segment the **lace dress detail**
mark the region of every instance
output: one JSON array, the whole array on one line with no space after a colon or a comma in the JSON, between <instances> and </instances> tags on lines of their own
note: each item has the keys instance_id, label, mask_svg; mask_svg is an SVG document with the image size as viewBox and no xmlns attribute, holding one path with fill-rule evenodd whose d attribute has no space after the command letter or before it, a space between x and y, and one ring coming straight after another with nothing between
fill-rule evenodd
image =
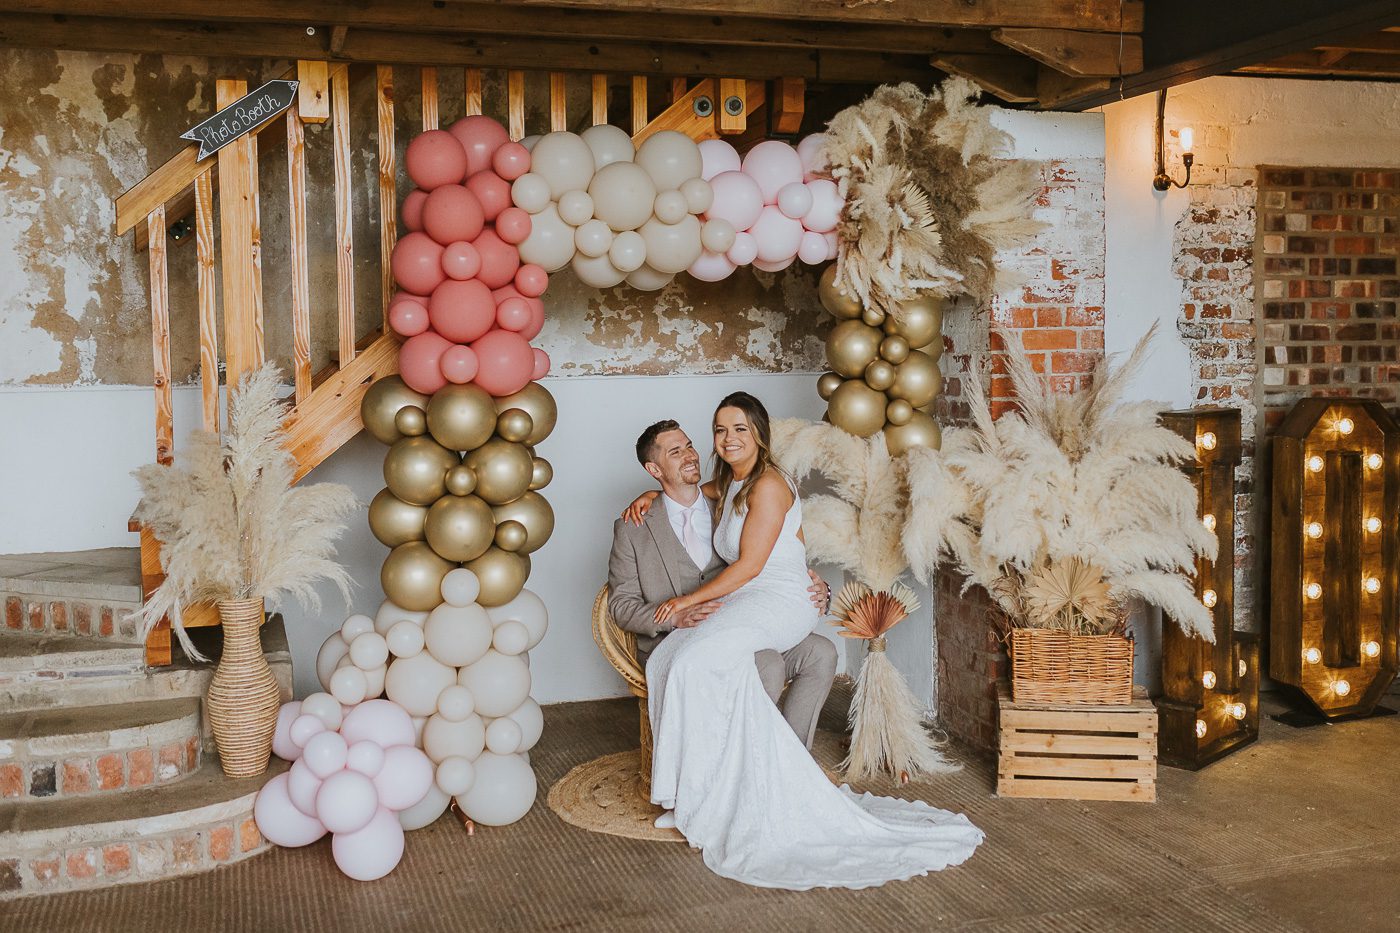
<instances>
[{"instance_id":1,"label":"lace dress detail","mask_svg":"<svg viewBox=\"0 0 1400 933\"><path fill-rule=\"evenodd\" d=\"M815 887L863 888L927 873L963 862L971 855L984 836L966 817L918 802L857 793L831 783L764 692L752 655L760 649L787 651L815 629L819 617L809 598L805 548L799 538L801 507L795 497L769 559L758 576L722 600L720 608L696 628L678 630L662 642L648 660L649 711L654 733L652 792L654 802L674 810L678 827L715 873L756 886L802 890ZM725 511L715 531L715 551L729 563L737 559L745 516L733 514L738 482L727 490Z\"/></svg>"}]
</instances>

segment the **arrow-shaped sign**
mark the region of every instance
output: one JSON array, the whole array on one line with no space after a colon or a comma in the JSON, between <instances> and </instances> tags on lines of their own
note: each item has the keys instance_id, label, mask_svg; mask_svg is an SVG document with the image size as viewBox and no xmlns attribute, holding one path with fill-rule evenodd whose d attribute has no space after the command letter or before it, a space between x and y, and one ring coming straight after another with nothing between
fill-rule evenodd
<instances>
[{"instance_id":1,"label":"arrow-shaped sign","mask_svg":"<svg viewBox=\"0 0 1400 933\"><path fill-rule=\"evenodd\" d=\"M200 146L197 161L205 158L286 110L295 99L299 82L294 80L272 80L183 133L180 138L198 142Z\"/></svg>"}]
</instances>

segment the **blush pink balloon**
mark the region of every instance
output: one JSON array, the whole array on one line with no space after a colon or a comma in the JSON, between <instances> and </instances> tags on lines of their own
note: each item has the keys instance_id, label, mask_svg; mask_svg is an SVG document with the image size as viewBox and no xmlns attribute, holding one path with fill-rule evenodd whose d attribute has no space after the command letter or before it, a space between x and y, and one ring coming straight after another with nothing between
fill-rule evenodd
<instances>
[{"instance_id":1,"label":"blush pink balloon","mask_svg":"<svg viewBox=\"0 0 1400 933\"><path fill-rule=\"evenodd\" d=\"M385 748L385 759L382 769L374 779L381 806L394 811L402 810L419 803L427 793L433 781L434 768L430 759L420 750L408 743L404 743Z\"/></svg>"},{"instance_id":2,"label":"blush pink balloon","mask_svg":"<svg viewBox=\"0 0 1400 933\"><path fill-rule=\"evenodd\" d=\"M481 257L482 264L477 276L489 289L497 289L512 282L520 264L519 252L517 248L503 241L494 230L488 227L473 242Z\"/></svg>"},{"instance_id":3,"label":"blush pink balloon","mask_svg":"<svg viewBox=\"0 0 1400 933\"><path fill-rule=\"evenodd\" d=\"M507 142L495 151L492 157L491 164L492 170L506 181L511 182L529 171L531 158L530 153L524 146L517 142Z\"/></svg>"},{"instance_id":4,"label":"blush pink balloon","mask_svg":"<svg viewBox=\"0 0 1400 933\"><path fill-rule=\"evenodd\" d=\"M835 183L829 180L819 178L808 183L807 187L813 197L811 206L801 219L805 228L810 231L823 234L834 231L839 221L844 202Z\"/></svg>"},{"instance_id":5,"label":"blush pink balloon","mask_svg":"<svg viewBox=\"0 0 1400 933\"><path fill-rule=\"evenodd\" d=\"M422 210L429 192L415 188L406 195L400 210L400 215L407 230L412 231L423 231Z\"/></svg>"},{"instance_id":6,"label":"blush pink balloon","mask_svg":"<svg viewBox=\"0 0 1400 933\"><path fill-rule=\"evenodd\" d=\"M474 383L490 394L497 397L509 395L519 391L529 382L534 366L534 357L528 341L520 334L497 328L488 332L471 345L477 355L480 366Z\"/></svg>"},{"instance_id":7,"label":"blush pink balloon","mask_svg":"<svg viewBox=\"0 0 1400 933\"><path fill-rule=\"evenodd\" d=\"M433 329L447 339L456 343L468 343L490 330L495 316L495 303L488 288L478 279L462 281L449 279L441 284L434 292L429 305L430 319Z\"/></svg>"},{"instance_id":8,"label":"blush pink balloon","mask_svg":"<svg viewBox=\"0 0 1400 933\"><path fill-rule=\"evenodd\" d=\"M823 238L827 247L827 259L832 260L836 259L839 253L839 242L836 232L823 233Z\"/></svg>"},{"instance_id":9,"label":"blush pink balloon","mask_svg":"<svg viewBox=\"0 0 1400 933\"><path fill-rule=\"evenodd\" d=\"M804 173L803 180L807 182L812 181L829 170L829 164L825 155L824 148L827 138L825 134L812 134L799 141L796 147L797 153L801 161Z\"/></svg>"},{"instance_id":10,"label":"blush pink balloon","mask_svg":"<svg viewBox=\"0 0 1400 933\"><path fill-rule=\"evenodd\" d=\"M713 202L705 215L707 219L723 219L731 223L737 232L747 230L757 219L763 207L762 191L757 182L742 172L728 171L719 174L709 180L713 191Z\"/></svg>"},{"instance_id":11,"label":"blush pink balloon","mask_svg":"<svg viewBox=\"0 0 1400 933\"><path fill-rule=\"evenodd\" d=\"M301 701L290 701L279 708L273 736L273 753L284 760L295 761L302 755L302 748L290 740L290 725L301 713Z\"/></svg>"},{"instance_id":12,"label":"blush pink balloon","mask_svg":"<svg viewBox=\"0 0 1400 933\"><path fill-rule=\"evenodd\" d=\"M803 264L814 265L826 261L827 245L823 235L809 231L803 231L797 255Z\"/></svg>"},{"instance_id":13,"label":"blush pink balloon","mask_svg":"<svg viewBox=\"0 0 1400 933\"><path fill-rule=\"evenodd\" d=\"M421 295L430 295L446 276L441 263L443 247L424 232L410 232L397 242L391 257L391 266L396 282L405 290Z\"/></svg>"},{"instance_id":14,"label":"blush pink balloon","mask_svg":"<svg viewBox=\"0 0 1400 933\"><path fill-rule=\"evenodd\" d=\"M390 327L401 336L412 337L422 333L428 329L430 320L427 308L419 302L398 297L391 302L388 311Z\"/></svg>"},{"instance_id":15,"label":"blush pink balloon","mask_svg":"<svg viewBox=\"0 0 1400 933\"><path fill-rule=\"evenodd\" d=\"M459 241L450 244L444 248L441 262L444 271L451 279L464 280L474 278L479 272L482 264L480 254L470 242Z\"/></svg>"},{"instance_id":16,"label":"blush pink balloon","mask_svg":"<svg viewBox=\"0 0 1400 933\"><path fill-rule=\"evenodd\" d=\"M326 834L326 828L318 819L305 815L292 803L288 790L289 775L282 773L269 780L258 793L254 806L254 819L262 835L274 844L287 847L298 847L312 843Z\"/></svg>"},{"instance_id":17,"label":"blush pink balloon","mask_svg":"<svg viewBox=\"0 0 1400 933\"><path fill-rule=\"evenodd\" d=\"M411 717L401 706L389 700L369 700L356 705L346 713L339 731L348 744L371 740L387 750L391 746L414 744L416 734Z\"/></svg>"},{"instance_id":18,"label":"blush pink balloon","mask_svg":"<svg viewBox=\"0 0 1400 933\"><path fill-rule=\"evenodd\" d=\"M512 206L504 209L496 216L494 228L497 234L506 244L516 245L522 243L529 236L532 226L530 215L520 208Z\"/></svg>"},{"instance_id":19,"label":"blush pink balloon","mask_svg":"<svg viewBox=\"0 0 1400 933\"><path fill-rule=\"evenodd\" d=\"M501 302L496 309L496 323L501 328L510 331L519 332L530 324L532 317L532 310L526 298L522 297L511 297Z\"/></svg>"},{"instance_id":20,"label":"blush pink balloon","mask_svg":"<svg viewBox=\"0 0 1400 933\"><path fill-rule=\"evenodd\" d=\"M715 176L725 172L738 172L741 168L741 160L736 149L727 140L717 139L702 140L698 145L702 160L701 178L706 181L711 181Z\"/></svg>"},{"instance_id":21,"label":"blush pink balloon","mask_svg":"<svg viewBox=\"0 0 1400 933\"><path fill-rule=\"evenodd\" d=\"M458 345L450 348L443 353L440 363L443 376L449 382L457 384L465 384L471 381L475 377L478 370L478 363L474 351L468 346Z\"/></svg>"},{"instance_id":22,"label":"blush pink balloon","mask_svg":"<svg viewBox=\"0 0 1400 933\"><path fill-rule=\"evenodd\" d=\"M430 193L423 207L422 214L424 232L444 246L460 241L471 241L481 232L485 218L482 205L475 195L466 187L454 184L441 186Z\"/></svg>"},{"instance_id":23,"label":"blush pink balloon","mask_svg":"<svg viewBox=\"0 0 1400 933\"><path fill-rule=\"evenodd\" d=\"M742 172L758 183L765 206L777 203L778 193L785 185L804 181L802 160L792 146L780 140L764 140L748 151L742 162Z\"/></svg>"},{"instance_id":24,"label":"blush pink balloon","mask_svg":"<svg viewBox=\"0 0 1400 933\"><path fill-rule=\"evenodd\" d=\"M726 255L705 250L686 271L693 277L698 280L706 282L719 282L734 272L737 267Z\"/></svg>"},{"instance_id":25,"label":"blush pink balloon","mask_svg":"<svg viewBox=\"0 0 1400 933\"><path fill-rule=\"evenodd\" d=\"M551 365L551 361L547 353L543 350L539 348L532 348L533 360L533 366L530 378L530 381L536 381L543 378L548 374Z\"/></svg>"},{"instance_id":26,"label":"blush pink balloon","mask_svg":"<svg viewBox=\"0 0 1400 933\"><path fill-rule=\"evenodd\" d=\"M752 234L747 232L740 232L736 234L734 243L726 254L727 258L737 266L751 264L757 256L758 250L757 242Z\"/></svg>"},{"instance_id":27,"label":"blush pink balloon","mask_svg":"<svg viewBox=\"0 0 1400 933\"><path fill-rule=\"evenodd\" d=\"M787 217L773 204L764 207L758 219L750 230L757 244L757 257L755 262L774 263L795 257L801 242L803 228L800 221Z\"/></svg>"},{"instance_id":28,"label":"blush pink balloon","mask_svg":"<svg viewBox=\"0 0 1400 933\"><path fill-rule=\"evenodd\" d=\"M400 349L400 374L407 386L420 393L430 395L443 387L447 383L441 372L440 361L442 356L453 344L431 329L407 340Z\"/></svg>"},{"instance_id":29,"label":"blush pink balloon","mask_svg":"<svg viewBox=\"0 0 1400 933\"><path fill-rule=\"evenodd\" d=\"M754 268L763 271L773 273L781 271L792 265L796 258L796 255L774 262L766 262L760 259L756 259L752 264Z\"/></svg>"},{"instance_id":30,"label":"blush pink balloon","mask_svg":"<svg viewBox=\"0 0 1400 933\"><path fill-rule=\"evenodd\" d=\"M349 878L365 882L379 880L394 870L402 859L405 846L405 832L396 814L381 806L370 821L359 830L349 833L335 833L331 845L333 858L337 867Z\"/></svg>"},{"instance_id":31,"label":"blush pink balloon","mask_svg":"<svg viewBox=\"0 0 1400 933\"><path fill-rule=\"evenodd\" d=\"M502 212L512 206L510 183L492 171L486 169L467 178L466 187L476 196L480 203L487 221L495 221Z\"/></svg>"},{"instance_id":32,"label":"blush pink balloon","mask_svg":"<svg viewBox=\"0 0 1400 933\"><path fill-rule=\"evenodd\" d=\"M468 157L461 144L451 133L441 130L430 130L420 134L410 141L405 154L405 166L410 177L419 188L429 192L442 185L461 183L468 171Z\"/></svg>"},{"instance_id":33,"label":"blush pink balloon","mask_svg":"<svg viewBox=\"0 0 1400 933\"><path fill-rule=\"evenodd\" d=\"M514 285L521 295L527 298L536 298L544 294L547 289L549 280L548 275L544 268L536 264L524 264L518 269L514 278Z\"/></svg>"},{"instance_id":34,"label":"blush pink balloon","mask_svg":"<svg viewBox=\"0 0 1400 933\"><path fill-rule=\"evenodd\" d=\"M468 159L463 176L469 176L490 168L496 151L510 142L508 132L500 123L483 115L469 115L455 122L447 130L459 143Z\"/></svg>"}]
</instances>

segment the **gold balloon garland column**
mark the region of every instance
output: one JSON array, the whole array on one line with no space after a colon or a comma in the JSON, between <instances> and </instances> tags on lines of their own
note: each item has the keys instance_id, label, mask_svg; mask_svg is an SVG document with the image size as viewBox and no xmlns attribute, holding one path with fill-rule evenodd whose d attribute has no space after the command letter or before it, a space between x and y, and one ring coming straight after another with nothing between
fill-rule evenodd
<instances>
[{"instance_id":1,"label":"gold balloon garland column","mask_svg":"<svg viewBox=\"0 0 1400 933\"><path fill-rule=\"evenodd\" d=\"M827 267L820 280L819 293L822 306L838 320L826 340L827 361L832 370L818 378L818 394L828 403L827 421L854 435L867 438L883 430L890 455L896 456L915 446L940 448L942 432L930 413L944 383L938 364L942 351L941 331L944 303L940 298L921 297L901 305L899 315L888 315L876 308L866 307L836 284L836 266Z\"/></svg>"}]
</instances>

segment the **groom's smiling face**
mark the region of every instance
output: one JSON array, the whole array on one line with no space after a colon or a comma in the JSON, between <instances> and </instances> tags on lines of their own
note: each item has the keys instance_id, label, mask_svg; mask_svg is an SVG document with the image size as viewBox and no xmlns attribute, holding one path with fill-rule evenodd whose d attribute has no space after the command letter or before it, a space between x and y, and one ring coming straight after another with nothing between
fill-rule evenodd
<instances>
[{"instance_id":1,"label":"groom's smiling face","mask_svg":"<svg viewBox=\"0 0 1400 933\"><path fill-rule=\"evenodd\" d=\"M683 430L675 429L658 434L654 445L655 457L648 465L648 471L666 486L694 485L700 482L700 458L689 438Z\"/></svg>"}]
</instances>

